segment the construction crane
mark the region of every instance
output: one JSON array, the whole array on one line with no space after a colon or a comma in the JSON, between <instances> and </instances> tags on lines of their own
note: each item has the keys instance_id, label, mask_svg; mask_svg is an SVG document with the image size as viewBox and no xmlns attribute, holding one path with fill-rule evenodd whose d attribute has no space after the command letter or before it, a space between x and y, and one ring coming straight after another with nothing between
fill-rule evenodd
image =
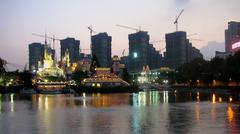
<instances>
[{"instance_id":1,"label":"construction crane","mask_svg":"<svg viewBox=\"0 0 240 134\"><path fill-rule=\"evenodd\" d=\"M125 49L123 49L122 53L122 57L124 57Z\"/></svg>"},{"instance_id":2,"label":"construction crane","mask_svg":"<svg viewBox=\"0 0 240 134\"><path fill-rule=\"evenodd\" d=\"M187 37L189 37L194 36L199 34L196 33L191 34L187 35Z\"/></svg>"},{"instance_id":3,"label":"construction crane","mask_svg":"<svg viewBox=\"0 0 240 134\"><path fill-rule=\"evenodd\" d=\"M184 9L183 8L178 16L176 16L175 22L174 20L174 24L176 24L176 31L178 31L178 20L182 13L183 13Z\"/></svg>"},{"instance_id":4,"label":"construction crane","mask_svg":"<svg viewBox=\"0 0 240 134\"><path fill-rule=\"evenodd\" d=\"M59 39L55 38L54 34L53 37L50 37L45 34L45 35L38 34L34 33L32 33L32 35L40 37L45 38L45 44L46 46L47 44L47 40L46 39L51 39L53 42L53 49L55 49L55 40L61 41L61 39Z\"/></svg>"},{"instance_id":5,"label":"construction crane","mask_svg":"<svg viewBox=\"0 0 240 134\"><path fill-rule=\"evenodd\" d=\"M201 39L197 39L189 38L190 41L205 41Z\"/></svg>"},{"instance_id":6,"label":"construction crane","mask_svg":"<svg viewBox=\"0 0 240 134\"><path fill-rule=\"evenodd\" d=\"M150 44L155 43L167 42L165 41L167 40L157 40L149 42Z\"/></svg>"},{"instance_id":7,"label":"construction crane","mask_svg":"<svg viewBox=\"0 0 240 134\"><path fill-rule=\"evenodd\" d=\"M128 29L135 30L137 32L143 31L141 29L141 26L138 27L140 28L135 28L127 26L116 24L116 26Z\"/></svg>"},{"instance_id":8,"label":"construction crane","mask_svg":"<svg viewBox=\"0 0 240 134\"><path fill-rule=\"evenodd\" d=\"M92 50L92 42L91 38L93 34L93 33L97 33L93 30L92 25L91 25L87 27L90 32L90 50ZM92 56L92 51L91 54Z\"/></svg>"},{"instance_id":9,"label":"construction crane","mask_svg":"<svg viewBox=\"0 0 240 134\"><path fill-rule=\"evenodd\" d=\"M97 33L93 30L92 25L91 25L86 28L88 28L90 32L90 37L91 35L92 37L93 33Z\"/></svg>"}]
</instances>

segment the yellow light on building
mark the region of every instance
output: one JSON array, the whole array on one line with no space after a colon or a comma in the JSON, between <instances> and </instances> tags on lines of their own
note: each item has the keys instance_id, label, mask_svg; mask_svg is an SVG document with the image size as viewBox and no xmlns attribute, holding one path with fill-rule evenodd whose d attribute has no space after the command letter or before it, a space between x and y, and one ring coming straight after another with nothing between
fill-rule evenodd
<instances>
[{"instance_id":1,"label":"yellow light on building","mask_svg":"<svg viewBox=\"0 0 240 134\"><path fill-rule=\"evenodd\" d=\"M232 102L233 98L232 100L232 97L229 97L229 102Z\"/></svg>"},{"instance_id":2,"label":"yellow light on building","mask_svg":"<svg viewBox=\"0 0 240 134\"><path fill-rule=\"evenodd\" d=\"M99 83L97 83L97 87L100 88L101 86L101 84Z\"/></svg>"},{"instance_id":3,"label":"yellow light on building","mask_svg":"<svg viewBox=\"0 0 240 134\"><path fill-rule=\"evenodd\" d=\"M222 98L220 96L219 98L219 102L221 103L222 102Z\"/></svg>"}]
</instances>

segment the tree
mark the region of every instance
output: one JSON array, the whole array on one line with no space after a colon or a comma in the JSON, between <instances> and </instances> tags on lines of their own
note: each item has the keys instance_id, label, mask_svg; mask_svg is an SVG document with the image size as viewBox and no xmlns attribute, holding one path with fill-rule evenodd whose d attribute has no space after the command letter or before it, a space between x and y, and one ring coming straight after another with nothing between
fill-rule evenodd
<instances>
[{"instance_id":1,"label":"tree","mask_svg":"<svg viewBox=\"0 0 240 134\"><path fill-rule=\"evenodd\" d=\"M0 74L5 73L5 67L4 69L5 61L4 60L0 58Z\"/></svg>"},{"instance_id":2,"label":"tree","mask_svg":"<svg viewBox=\"0 0 240 134\"><path fill-rule=\"evenodd\" d=\"M32 86L32 76L31 72L27 71L24 71L19 73L20 78L23 82L23 86L26 87L31 88Z\"/></svg>"},{"instance_id":3,"label":"tree","mask_svg":"<svg viewBox=\"0 0 240 134\"><path fill-rule=\"evenodd\" d=\"M130 76L127 69L125 67L123 70L123 80L129 82L130 82Z\"/></svg>"},{"instance_id":4,"label":"tree","mask_svg":"<svg viewBox=\"0 0 240 134\"><path fill-rule=\"evenodd\" d=\"M83 79L88 77L88 72L87 71L83 72L85 71L75 71L72 75L72 79L78 83L80 84L80 83Z\"/></svg>"}]
</instances>

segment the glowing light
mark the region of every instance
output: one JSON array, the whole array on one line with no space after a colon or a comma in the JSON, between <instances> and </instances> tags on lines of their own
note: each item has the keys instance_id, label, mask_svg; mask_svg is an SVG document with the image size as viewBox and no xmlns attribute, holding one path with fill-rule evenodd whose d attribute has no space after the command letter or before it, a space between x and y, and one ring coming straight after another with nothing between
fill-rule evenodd
<instances>
[{"instance_id":1,"label":"glowing light","mask_svg":"<svg viewBox=\"0 0 240 134\"><path fill-rule=\"evenodd\" d=\"M239 42L232 44L232 49L235 49L240 47L240 42Z\"/></svg>"},{"instance_id":2,"label":"glowing light","mask_svg":"<svg viewBox=\"0 0 240 134\"><path fill-rule=\"evenodd\" d=\"M232 122L234 117L234 112L230 106L229 105L227 112L228 120L230 125L232 126Z\"/></svg>"},{"instance_id":3,"label":"glowing light","mask_svg":"<svg viewBox=\"0 0 240 134\"><path fill-rule=\"evenodd\" d=\"M84 92L83 95L84 99L86 96L86 94Z\"/></svg>"},{"instance_id":4,"label":"glowing light","mask_svg":"<svg viewBox=\"0 0 240 134\"><path fill-rule=\"evenodd\" d=\"M134 52L133 55L134 58L137 58L138 56L137 52Z\"/></svg>"},{"instance_id":5,"label":"glowing light","mask_svg":"<svg viewBox=\"0 0 240 134\"><path fill-rule=\"evenodd\" d=\"M221 103L222 102L222 98L220 96L219 98L219 102Z\"/></svg>"},{"instance_id":6,"label":"glowing light","mask_svg":"<svg viewBox=\"0 0 240 134\"><path fill-rule=\"evenodd\" d=\"M11 112L14 112L14 94L10 94L10 98L11 108Z\"/></svg>"},{"instance_id":7,"label":"glowing light","mask_svg":"<svg viewBox=\"0 0 240 134\"><path fill-rule=\"evenodd\" d=\"M83 107L86 108L87 107L86 104L86 99L84 97L83 102Z\"/></svg>"},{"instance_id":8,"label":"glowing light","mask_svg":"<svg viewBox=\"0 0 240 134\"><path fill-rule=\"evenodd\" d=\"M232 100L232 97L229 97L229 102L232 102L233 98Z\"/></svg>"},{"instance_id":9,"label":"glowing light","mask_svg":"<svg viewBox=\"0 0 240 134\"><path fill-rule=\"evenodd\" d=\"M212 102L213 104L216 103L216 97L214 93L212 96Z\"/></svg>"},{"instance_id":10,"label":"glowing light","mask_svg":"<svg viewBox=\"0 0 240 134\"><path fill-rule=\"evenodd\" d=\"M45 104L44 102L45 106L44 104L46 110L48 110L48 97L46 95L45 100Z\"/></svg>"},{"instance_id":11,"label":"glowing light","mask_svg":"<svg viewBox=\"0 0 240 134\"><path fill-rule=\"evenodd\" d=\"M200 95L198 91L197 93L197 102L201 101L200 100L200 96L199 98Z\"/></svg>"},{"instance_id":12,"label":"glowing light","mask_svg":"<svg viewBox=\"0 0 240 134\"><path fill-rule=\"evenodd\" d=\"M41 110L42 108L42 100L40 95L38 98L38 109Z\"/></svg>"},{"instance_id":13,"label":"glowing light","mask_svg":"<svg viewBox=\"0 0 240 134\"><path fill-rule=\"evenodd\" d=\"M198 103L196 106L195 104L195 112L196 120L199 125L200 121L200 108Z\"/></svg>"},{"instance_id":14,"label":"glowing light","mask_svg":"<svg viewBox=\"0 0 240 134\"><path fill-rule=\"evenodd\" d=\"M164 103L168 103L168 91L163 91L163 95Z\"/></svg>"},{"instance_id":15,"label":"glowing light","mask_svg":"<svg viewBox=\"0 0 240 134\"><path fill-rule=\"evenodd\" d=\"M99 83L97 83L97 87L100 88L101 86L101 84Z\"/></svg>"}]
</instances>

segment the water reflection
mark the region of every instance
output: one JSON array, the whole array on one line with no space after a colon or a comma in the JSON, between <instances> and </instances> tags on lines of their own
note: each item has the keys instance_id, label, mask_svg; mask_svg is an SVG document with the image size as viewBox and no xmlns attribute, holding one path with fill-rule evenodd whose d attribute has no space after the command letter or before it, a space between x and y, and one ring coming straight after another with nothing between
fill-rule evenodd
<instances>
[{"instance_id":1,"label":"water reflection","mask_svg":"<svg viewBox=\"0 0 240 134\"><path fill-rule=\"evenodd\" d=\"M205 133L239 133L240 123L240 113L239 106L234 103L239 101L239 94L230 94L215 92L205 92L196 90L186 91L175 90L171 91L156 91L142 92L130 94L87 94L67 95L63 94L57 95L44 95L40 94L30 95L8 94L4 95L0 95L0 120L4 120L4 122L0 122L0 130L4 130L3 133L14 133L14 130L18 129L22 133L120 133L118 132L127 133Z\"/></svg>"},{"instance_id":2,"label":"water reflection","mask_svg":"<svg viewBox=\"0 0 240 134\"><path fill-rule=\"evenodd\" d=\"M10 94L10 102L11 112L14 112L14 94Z\"/></svg>"},{"instance_id":3,"label":"water reflection","mask_svg":"<svg viewBox=\"0 0 240 134\"><path fill-rule=\"evenodd\" d=\"M212 102L213 104L216 103L216 97L214 93L212 95Z\"/></svg>"},{"instance_id":4,"label":"water reflection","mask_svg":"<svg viewBox=\"0 0 240 134\"><path fill-rule=\"evenodd\" d=\"M2 94L0 94L0 115L2 112Z\"/></svg>"}]
</instances>

